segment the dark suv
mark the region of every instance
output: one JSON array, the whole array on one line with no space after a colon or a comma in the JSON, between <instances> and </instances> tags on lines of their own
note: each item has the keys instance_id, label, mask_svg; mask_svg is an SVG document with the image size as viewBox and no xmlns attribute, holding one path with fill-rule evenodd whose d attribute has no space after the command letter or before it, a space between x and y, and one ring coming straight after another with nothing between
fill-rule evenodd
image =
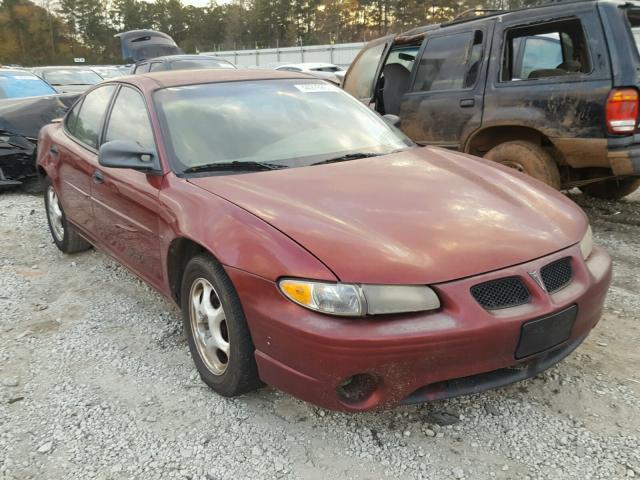
<instances>
[{"instance_id":1,"label":"dark suv","mask_svg":"<svg viewBox=\"0 0 640 480\"><path fill-rule=\"evenodd\" d=\"M456 149L499 162L525 172L557 188L578 187L589 195L611 199L625 196L640 187L640 131L638 127L638 113L640 77L640 2L604 1L567 1L533 8L503 12L489 12L439 25L421 27L399 35L388 36L369 43L354 61L345 77L344 89L381 113L399 116L401 129L417 143Z\"/></svg>"}]
</instances>

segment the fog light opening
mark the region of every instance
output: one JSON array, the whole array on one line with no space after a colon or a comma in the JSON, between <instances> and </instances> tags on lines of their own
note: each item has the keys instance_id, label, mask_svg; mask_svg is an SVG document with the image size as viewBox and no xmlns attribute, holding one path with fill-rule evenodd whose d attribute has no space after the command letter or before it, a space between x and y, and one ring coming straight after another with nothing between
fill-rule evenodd
<instances>
[{"instance_id":1,"label":"fog light opening","mask_svg":"<svg viewBox=\"0 0 640 480\"><path fill-rule=\"evenodd\" d=\"M346 378L336 387L336 392L340 400L346 404L356 404L365 401L374 393L378 386L378 382L376 378L368 374L357 374Z\"/></svg>"}]
</instances>

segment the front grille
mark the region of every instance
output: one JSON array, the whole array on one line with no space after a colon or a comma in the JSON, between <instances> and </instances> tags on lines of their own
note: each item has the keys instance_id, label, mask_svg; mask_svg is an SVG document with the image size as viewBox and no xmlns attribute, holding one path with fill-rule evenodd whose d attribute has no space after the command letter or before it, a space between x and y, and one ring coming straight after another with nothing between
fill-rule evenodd
<instances>
[{"instance_id":1,"label":"front grille","mask_svg":"<svg viewBox=\"0 0 640 480\"><path fill-rule=\"evenodd\" d=\"M559 291L570 283L572 279L572 266L570 257L566 257L543 267L540 272L543 282L548 293L553 293Z\"/></svg>"},{"instance_id":2,"label":"front grille","mask_svg":"<svg viewBox=\"0 0 640 480\"><path fill-rule=\"evenodd\" d=\"M517 277L509 277L495 280L479 284L471 287L471 294L485 309L492 310L507 308L524 304L529 302L530 296L529 292L521 280Z\"/></svg>"}]
</instances>

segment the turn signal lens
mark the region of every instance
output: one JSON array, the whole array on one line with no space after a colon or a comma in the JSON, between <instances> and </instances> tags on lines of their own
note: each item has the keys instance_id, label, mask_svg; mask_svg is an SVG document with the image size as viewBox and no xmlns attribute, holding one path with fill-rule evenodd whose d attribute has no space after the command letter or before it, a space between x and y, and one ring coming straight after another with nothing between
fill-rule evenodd
<instances>
[{"instance_id":1,"label":"turn signal lens","mask_svg":"<svg viewBox=\"0 0 640 480\"><path fill-rule=\"evenodd\" d=\"M623 89L615 89L611 91L608 98L606 108L606 122L609 133L618 135L631 133L635 131L638 118L638 110L639 98L638 91L632 88L625 88Z\"/></svg>"},{"instance_id":2,"label":"turn signal lens","mask_svg":"<svg viewBox=\"0 0 640 480\"><path fill-rule=\"evenodd\" d=\"M293 301L307 308L329 314L345 316L358 316L363 315L365 310L361 292L357 286L348 284L315 282L301 280L285 279L278 283L283 294Z\"/></svg>"}]
</instances>

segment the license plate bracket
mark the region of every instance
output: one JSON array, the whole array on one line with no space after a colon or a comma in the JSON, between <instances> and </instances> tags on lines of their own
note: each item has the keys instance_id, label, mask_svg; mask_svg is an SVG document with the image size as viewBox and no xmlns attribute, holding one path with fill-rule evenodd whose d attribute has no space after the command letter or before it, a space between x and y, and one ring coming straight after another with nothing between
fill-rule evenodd
<instances>
[{"instance_id":1,"label":"license plate bracket","mask_svg":"<svg viewBox=\"0 0 640 480\"><path fill-rule=\"evenodd\" d=\"M549 349L562 343L570 337L572 329L576 319L578 310L577 305L573 305L566 309L544 317L524 323L521 328L521 332L519 342L515 354L515 359L520 359L543 351Z\"/></svg>"}]
</instances>

